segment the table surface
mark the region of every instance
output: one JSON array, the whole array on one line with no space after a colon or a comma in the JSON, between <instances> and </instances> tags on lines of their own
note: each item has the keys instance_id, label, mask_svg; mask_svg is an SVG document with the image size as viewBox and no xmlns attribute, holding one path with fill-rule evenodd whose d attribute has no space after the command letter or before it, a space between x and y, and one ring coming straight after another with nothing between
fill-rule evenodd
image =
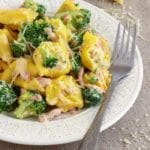
<instances>
[{"instance_id":1,"label":"table surface","mask_svg":"<svg viewBox=\"0 0 150 150\"><path fill-rule=\"evenodd\" d=\"M150 93L149 95L150 87L150 76L149 78L150 70L150 34L150 0L124 0L126 1L125 8L129 10L136 18L139 18L140 22L140 32L143 38L139 37L138 39L138 43L137 43L140 49L143 60L144 68L144 77L143 86L139 96L135 104L123 118L110 128L100 134L98 141L98 143L97 150L127 150L125 149L132 150L150 150L150 111L148 111L150 106ZM0 150L76 150L79 143L78 142L74 143L56 146L28 146L13 144L5 142L0 141ZM112 3L108 0L86 0L89 2L97 6L108 8L113 7L120 9L120 6L112 5Z\"/></svg>"}]
</instances>

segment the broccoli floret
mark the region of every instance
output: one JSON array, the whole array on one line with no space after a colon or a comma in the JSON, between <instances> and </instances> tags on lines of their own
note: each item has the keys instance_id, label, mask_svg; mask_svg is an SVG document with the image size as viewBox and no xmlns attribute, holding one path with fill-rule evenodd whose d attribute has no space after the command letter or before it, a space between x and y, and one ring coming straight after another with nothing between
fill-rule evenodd
<instances>
[{"instance_id":1,"label":"broccoli floret","mask_svg":"<svg viewBox=\"0 0 150 150\"><path fill-rule=\"evenodd\" d=\"M46 10L45 6L44 6L40 4L38 4L37 11L39 15L38 18L41 17L43 17L45 14Z\"/></svg>"},{"instance_id":2,"label":"broccoli floret","mask_svg":"<svg viewBox=\"0 0 150 150\"><path fill-rule=\"evenodd\" d=\"M47 22L43 21L39 22L41 21L37 21L31 24L25 24L22 28L19 34L17 41L14 41L11 45L11 47L13 54L14 57L18 57L22 56L26 54L28 54L33 51L33 46L34 48L39 46L41 42L49 40L48 39L48 35L44 31L45 28L51 28L51 27ZM32 48L31 46L32 44Z\"/></svg>"},{"instance_id":3,"label":"broccoli floret","mask_svg":"<svg viewBox=\"0 0 150 150\"><path fill-rule=\"evenodd\" d=\"M11 85L8 85L5 81L1 81L0 79L0 112L5 111L11 110L10 109L12 105L13 105L17 98L17 97L14 91L10 86Z\"/></svg>"},{"instance_id":4,"label":"broccoli floret","mask_svg":"<svg viewBox=\"0 0 150 150\"><path fill-rule=\"evenodd\" d=\"M69 44L70 48L72 48L72 50L74 50L73 48L75 48L78 47L82 42L81 38L78 35L74 35L73 38L70 40ZM76 49L75 50L76 50Z\"/></svg>"},{"instance_id":5,"label":"broccoli floret","mask_svg":"<svg viewBox=\"0 0 150 150\"><path fill-rule=\"evenodd\" d=\"M79 71L82 66L81 58L79 54L77 53L75 53L72 58L72 70L77 77Z\"/></svg>"},{"instance_id":6,"label":"broccoli floret","mask_svg":"<svg viewBox=\"0 0 150 150\"><path fill-rule=\"evenodd\" d=\"M96 84L96 83L98 80L98 78L94 76L90 78L89 81L91 84Z\"/></svg>"},{"instance_id":7,"label":"broccoli floret","mask_svg":"<svg viewBox=\"0 0 150 150\"><path fill-rule=\"evenodd\" d=\"M86 107L90 107L95 106L101 102L103 97L103 95L99 93L96 89L90 88L85 87L85 88L82 89L82 94L84 101L84 106Z\"/></svg>"},{"instance_id":8,"label":"broccoli floret","mask_svg":"<svg viewBox=\"0 0 150 150\"><path fill-rule=\"evenodd\" d=\"M45 32L44 29L47 28L51 28L51 27L48 23L44 22L34 22L33 24L29 24L25 25L24 29L25 27L25 30L23 35L25 39L25 40L31 44L36 47L40 45L41 42L46 41L48 40L48 36Z\"/></svg>"},{"instance_id":9,"label":"broccoli floret","mask_svg":"<svg viewBox=\"0 0 150 150\"><path fill-rule=\"evenodd\" d=\"M44 17L46 10L45 6L37 3L33 0L26 0L24 4L24 7L33 9L34 10L39 14L37 18L39 19L40 18Z\"/></svg>"},{"instance_id":10,"label":"broccoli floret","mask_svg":"<svg viewBox=\"0 0 150 150\"><path fill-rule=\"evenodd\" d=\"M58 59L54 57L45 57L44 60L44 66L47 67L52 68L56 66L58 61Z\"/></svg>"},{"instance_id":11,"label":"broccoli floret","mask_svg":"<svg viewBox=\"0 0 150 150\"><path fill-rule=\"evenodd\" d=\"M15 109L14 114L16 117L17 118L21 119L32 116L37 116L45 111L46 107L46 103L40 95L36 93L31 91L28 91L24 93L19 97L19 102L18 100L19 106Z\"/></svg>"},{"instance_id":12,"label":"broccoli floret","mask_svg":"<svg viewBox=\"0 0 150 150\"><path fill-rule=\"evenodd\" d=\"M56 17L61 18L61 19L64 23L65 24L72 29L76 31L78 30L82 30L86 28L90 22L91 14L92 13L88 10L84 9L79 9L81 10L77 10L69 11L65 12L56 14Z\"/></svg>"},{"instance_id":13,"label":"broccoli floret","mask_svg":"<svg viewBox=\"0 0 150 150\"><path fill-rule=\"evenodd\" d=\"M11 49L14 57L18 57L22 56L28 52L27 48L25 43L17 41L14 41L11 45Z\"/></svg>"},{"instance_id":14,"label":"broccoli floret","mask_svg":"<svg viewBox=\"0 0 150 150\"><path fill-rule=\"evenodd\" d=\"M75 33L74 34L74 35L70 41L69 40L69 45L72 50L75 51L79 50L80 47L83 41L83 37L85 33L86 30L82 30L84 31L77 33L79 32Z\"/></svg>"},{"instance_id":15,"label":"broccoli floret","mask_svg":"<svg viewBox=\"0 0 150 150\"><path fill-rule=\"evenodd\" d=\"M83 9L79 10L81 11L76 11L72 16L72 24L74 25L76 29L81 29L86 28L90 21L91 14L89 10Z\"/></svg>"}]
</instances>

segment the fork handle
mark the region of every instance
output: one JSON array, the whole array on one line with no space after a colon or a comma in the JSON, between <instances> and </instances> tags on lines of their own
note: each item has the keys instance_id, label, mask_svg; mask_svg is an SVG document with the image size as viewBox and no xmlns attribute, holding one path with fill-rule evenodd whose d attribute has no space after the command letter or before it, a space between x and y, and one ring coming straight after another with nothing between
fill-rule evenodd
<instances>
[{"instance_id":1,"label":"fork handle","mask_svg":"<svg viewBox=\"0 0 150 150\"><path fill-rule=\"evenodd\" d=\"M82 140L78 150L95 150L98 137L99 133L99 129L100 129L104 114L106 109L111 96L112 96L113 91L116 85L117 84L113 82L110 87L106 94L106 95L103 101L102 105L100 105L100 107L96 115L96 116L93 121L83 140Z\"/></svg>"}]
</instances>

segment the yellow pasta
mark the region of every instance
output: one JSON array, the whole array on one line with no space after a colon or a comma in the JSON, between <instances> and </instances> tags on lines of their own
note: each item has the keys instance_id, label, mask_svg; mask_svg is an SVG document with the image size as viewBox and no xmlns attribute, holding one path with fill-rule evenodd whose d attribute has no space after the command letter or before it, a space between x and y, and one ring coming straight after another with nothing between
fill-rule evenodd
<instances>
[{"instance_id":1,"label":"yellow pasta","mask_svg":"<svg viewBox=\"0 0 150 150\"><path fill-rule=\"evenodd\" d=\"M50 19L49 22L53 27L55 32L57 36L58 37L64 39L64 42L66 42L70 40L72 35L70 29L69 29L64 25L60 19Z\"/></svg>"},{"instance_id":2,"label":"yellow pasta","mask_svg":"<svg viewBox=\"0 0 150 150\"><path fill-rule=\"evenodd\" d=\"M111 79L111 75L107 69L105 68L101 68L101 69L94 73L95 72L89 72L84 74L84 78L83 78L85 83L87 84L96 85L99 87L100 87L101 91L105 91L108 90Z\"/></svg>"},{"instance_id":3,"label":"yellow pasta","mask_svg":"<svg viewBox=\"0 0 150 150\"><path fill-rule=\"evenodd\" d=\"M16 66L16 62L12 62L14 63L9 64L8 68L7 68L1 73L0 74L0 80L3 80L7 82L8 83L10 83L11 82L13 77L15 74L14 75L15 71L14 73Z\"/></svg>"},{"instance_id":4,"label":"yellow pasta","mask_svg":"<svg viewBox=\"0 0 150 150\"><path fill-rule=\"evenodd\" d=\"M122 5L124 2L124 0L113 0L116 2Z\"/></svg>"},{"instance_id":5,"label":"yellow pasta","mask_svg":"<svg viewBox=\"0 0 150 150\"><path fill-rule=\"evenodd\" d=\"M8 31L4 29L0 29L0 57L3 61L10 62L12 58L12 54L9 43L9 39L11 42L12 38Z\"/></svg>"},{"instance_id":6,"label":"yellow pasta","mask_svg":"<svg viewBox=\"0 0 150 150\"><path fill-rule=\"evenodd\" d=\"M66 76L62 76L52 81L52 82L46 89L46 100L49 105L55 105L63 110L63 112L66 112L74 108L82 108L83 106L83 101L82 97L81 90L79 87L79 86L73 77L65 75Z\"/></svg>"},{"instance_id":7,"label":"yellow pasta","mask_svg":"<svg viewBox=\"0 0 150 150\"><path fill-rule=\"evenodd\" d=\"M33 76L38 76L38 71L32 59L28 59L26 71L27 72L31 75L29 76L35 77Z\"/></svg>"},{"instance_id":8,"label":"yellow pasta","mask_svg":"<svg viewBox=\"0 0 150 150\"><path fill-rule=\"evenodd\" d=\"M80 8L80 7L75 5L74 0L65 0L61 7L58 9L57 13L68 11L81 9Z\"/></svg>"},{"instance_id":9,"label":"yellow pasta","mask_svg":"<svg viewBox=\"0 0 150 150\"><path fill-rule=\"evenodd\" d=\"M38 80L39 79L34 78L27 80L27 81L21 78L22 77L17 77L14 82L14 85L18 86L27 90L31 90L35 91L44 92L45 91L43 86L42 86Z\"/></svg>"},{"instance_id":10,"label":"yellow pasta","mask_svg":"<svg viewBox=\"0 0 150 150\"><path fill-rule=\"evenodd\" d=\"M55 78L65 74L69 73L70 69L71 69L71 65L69 59L69 54L68 50L63 41L58 42L54 43L50 42L43 42L36 50L33 55L33 59L38 71L40 76L45 76ZM44 60L43 62L44 57L53 57L57 58L58 61L54 67L48 68L44 66Z\"/></svg>"},{"instance_id":11,"label":"yellow pasta","mask_svg":"<svg viewBox=\"0 0 150 150\"><path fill-rule=\"evenodd\" d=\"M8 25L15 25L19 27L23 24L25 23L29 23L33 21L37 16L38 14L34 11L30 9L26 8L18 8L20 9L10 10L0 10L0 23Z\"/></svg>"},{"instance_id":12,"label":"yellow pasta","mask_svg":"<svg viewBox=\"0 0 150 150\"><path fill-rule=\"evenodd\" d=\"M8 66L9 65L5 62L1 60L0 61L0 71L4 71Z\"/></svg>"},{"instance_id":13,"label":"yellow pasta","mask_svg":"<svg viewBox=\"0 0 150 150\"><path fill-rule=\"evenodd\" d=\"M87 32L87 34L86 32L83 38L83 43L81 49L81 56L82 62L85 67L91 71L95 71L96 70L100 67L104 66L108 68L109 68L110 64L110 59L108 43L102 38L97 35L95 35L92 33Z\"/></svg>"}]
</instances>

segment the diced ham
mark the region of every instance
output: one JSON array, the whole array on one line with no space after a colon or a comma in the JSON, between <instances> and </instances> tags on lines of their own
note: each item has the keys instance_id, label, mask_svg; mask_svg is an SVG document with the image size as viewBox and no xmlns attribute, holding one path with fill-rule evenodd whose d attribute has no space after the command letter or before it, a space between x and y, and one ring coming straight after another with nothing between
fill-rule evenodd
<instances>
[{"instance_id":1,"label":"diced ham","mask_svg":"<svg viewBox=\"0 0 150 150\"><path fill-rule=\"evenodd\" d=\"M20 72L20 76L22 79L27 81L30 80L30 73L25 71L24 72Z\"/></svg>"},{"instance_id":2,"label":"diced ham","mask_svg":"<svg viewBox=\"0 0 150 150\"><path fill-rule=\"evenodd\" d=\"M71 17L71 16L67 14L63 16L65 17L63 18L65 22L66 22L70 21Z\"/></svg>"},{"instance_id":3,"label":"diced ham","mask_svg":"<svg viewBox=\"0 0 150 150\"><path fill-rule=\"evenodd\" d=\"M47 113L45 113L41 115L39 115L38 120L41 122L50 121L54 119L56 117L60 115L61 115L62 111L60 108L55 108L57 109L54 109Z\"/></svg>"},{"instance_id":4,"label":"diced ham","mask_svg":"<svg viewBox=\"0 0 150 150\"><path fill-rule=\"evenodd\" d=\"M84 68L82 66L79 71L78 77L78 81L81 86L84 86L83 73L84 75Z\"/></svg>"},{"instance_id":5,"label":"diced ham","mask_svg":"<svg viewBox=\"0 0 150 150\"><path fill-rule=\"evenodd\" d=\"M38 77L38 80L43 87L46 87L50 85L51 83L51 79L42 77Z\"/></svg>"},{"instance_id":6,"label":"diced ham","mask_svg":"<svg viewBox=\"0 0 150 150\"><path fill-rule=\"evenodd\" d=\"M85 84L86 87L95 89L101 93L105 93L105 91L99 87L95 85L91 84Z\"/></svg>"},{"instance_id":7,"label":"diced ham","mask_svg":"<svg viewBox=\"0 0 150 150\"><path fill-rule=\"evenodd\" d=\"M35 94L32 98L32 100L37 101L37 102L42 101L42 96L39 94Z\"/></svg>"},{"instance_id":8,"label":"diced ham","mask_svg":"<svg viewBox=\"0 0 150 150\"><path fill-rule=\"evenodd\" d=\"M39 115L38 120L40 122L44 122L49 121L47 119L47 115L45 114L41 114L43 115Z\"/></svg>"},{"instance_id":9,"label":"diced ham","mask_svg":"<svg viewBox=\"0 0 150 150\"><path fill-rule=\"evenodd\" d=\"M70 110L69 113L73 115L77 114L77 112L76 108L74 108Z\"/></svg>"},{"instance_id":10,"label":"diced ham","mask_svg":"<svg viewBox=\"0 0 150 150\"><path fill-rule=\"evenodd\" d=\"M52 31L52 29L47 27L47 28L44 29L44 32L48 35L48 39L52 40L56 40L57 38L56 34Z\"/></svg>"}]
</instances>

